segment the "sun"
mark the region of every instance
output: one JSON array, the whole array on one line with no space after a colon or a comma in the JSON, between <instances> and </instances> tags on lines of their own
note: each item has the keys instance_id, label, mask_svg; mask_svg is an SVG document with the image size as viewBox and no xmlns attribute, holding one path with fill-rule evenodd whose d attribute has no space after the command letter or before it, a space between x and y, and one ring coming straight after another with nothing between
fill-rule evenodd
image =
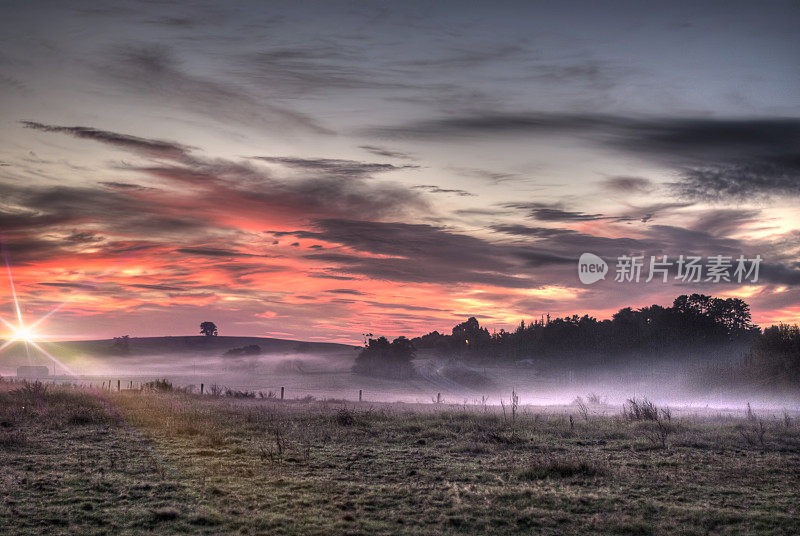
<instances>
[{"instance_id":1,"label":"sun","mask_svg":"<svg viewBox=\"0 0 800 536\"><path fill-rule=\"evenodd\" d=\"M13 338L18 341L22 341L28 343L35 343L37 339L37 335L32 327L20 326L22 327L13 327Z\"/></svg>"},{"instance_id":2,"label":"sun","mask_svg":"<svg viewBox=\"0 0 800 536\"><path fill-rule=\"evenodd\" d=\"M9 287L16 319L16 324L0 317L0 324L4 324L7 329L8 333L0 345L0 353L18 342L22 343L33 348L61 367L68 375L76 375L73 371L38 343L47 338L37 327L60 309L63 304L59 305L43 316L31 323L26 323L23 319L22 309L16 291L10 265L7 254L3 247L2 252L5 262L8 275Z\"/></svg>"}]
</instances>

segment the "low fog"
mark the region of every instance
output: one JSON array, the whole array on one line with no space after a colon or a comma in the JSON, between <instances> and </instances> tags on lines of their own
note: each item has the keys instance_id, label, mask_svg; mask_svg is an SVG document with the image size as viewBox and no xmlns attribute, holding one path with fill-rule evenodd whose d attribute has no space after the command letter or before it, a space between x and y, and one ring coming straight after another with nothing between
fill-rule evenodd
<instances>
[{"instance_id":1,"label":"low fog","mask_svg":"<svg viewBox=\"0 0 800 536\"><path fill-rule=\"evenodd\" d=\"M38 379L47 382L101 385L109 381L115 390L119 379L121 388L136 388L149 381L166 378L176 386L199 392L202 383L205 393L228 390L258 398L278 397L283 386L285 399L305 399L358 401L360 389L364 402L436 403L464 405L498 405L509 402L515 392L521 405L562 406L584 401L597 412L611 414L619 411L626 399L645 397L658 404L676 408L744 411L748 403L763 410L799 410L800 402L793 394L771 392L767 390L713 387L705 376L714 371L702 365L653 360L645 365L608 367L604 369L537 364L528 360L513 364L480 364L468 363L421 351L413 361L413 375L403 379L382 378L357 374L352 369L360 348L343 346L332 352L278 352L241 356L198 353L98 356L80 352L60 356L61 366L41 356L14 353L4 356L0 373L6 377L15 377L18 365L48 365L48 374Z\"/></svg>"}]
</instances>

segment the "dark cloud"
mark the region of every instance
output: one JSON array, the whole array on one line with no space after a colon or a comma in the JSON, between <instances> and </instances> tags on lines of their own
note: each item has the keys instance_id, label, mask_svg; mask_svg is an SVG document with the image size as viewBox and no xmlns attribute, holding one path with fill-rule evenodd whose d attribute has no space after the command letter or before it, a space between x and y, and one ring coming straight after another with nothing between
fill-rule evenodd
<instances>
[{"instance_id":1,"label":"dark cloud","mask_svg":"<svg viewBox=\"0 0 800 536\"><path fill-rule=\"evenodd\" d=\"M266 255L257 255L239 252L233 250L227 249L208 247L188 247L186 248L180 248L176 250L177 252L192 255L207 257L262 257Z\"/></svg>"},{"instance_id":2,"label":"dark cloud","mask_svg":"<svg viewBox=\"0 0 800 536\"><path fill-rule=\"evenodd\" d=\"M436 119L423 120L394 127L386 127L368 130L367 134L380 135L391 137L397 136L426 138L431 137L470 137L484 135L510 135L522 133L549 133L561 131L570 132L607 128L626 123L626 120L610 116L522 112L516 113L488 113L465 115L457 115Z\"/></svg>"},{"instance_id":3,"label":"dark cloud","mask_svg":"<svg viewBox=\"0 0 800 536\"><path fill-rule=\"evenodd\" d=\"M67 282L41 282L37 285L65 288L84 290L97 290L97 286L95 285L81 283Z\"/></svg>"},{"instance_id":4,"label":"dark cloud","mask_svg":"<svg viewBox=\"0 0 800 536\"><path fill-rule=\"evenodd\" d=\"M672 185L677 194L684 197L708 201L715 201L729 198L760 201L766 196L800 196L800 154L798 163L785 165L770 163L738 164L724 164L685 169L683 173L683 180Z\"/></svg>"},{"instance_id":5,"label":"dark cloud","mask_svg":"<svg viewBox=\"0 0 800 536\"><path fill-rule=\"evenodd\" d=\"M295 231L290 234L299 238L309 238L339 244L358 252L381 257L338 252L307 254L307 258L337 266L337 271L354 273L386 280L441 283L479 283L516 288L526 288L535 285L529 276L515 275L525 268L528 259L522 256L520 247L494 244L472 236L456 233L431 225L333 219L315 221L314 231ZM552 258L553 263L561 260Z\"/></svg>"},{"instance_id":6,"label":"dark cloud","mask_svg":"<svg viewBox=\"0 0 800 536\"><path fill-rule=\"evenodd\" d=\"M603 181L603 185L610 190L625 193L647 193L653 190L653 183L649 179L638 177L619 176L617 177L611 177Z\"/></svg>"},{"instance_id":7,"label":"dark cloud","mask_svg":"<svg viewBox=\"0 0 800 536\"><path fill-rule=\"evenodd\" d=\"M344 281L347 280L356 280L357 278L352 276L348 276L329 274L310 273L306 275L310 276L309 277L325 279L338 280Z\"/></svg>"},{"instance_id":8,"label":"dark cloud","mask_svg":"<svg viewBox=\"0 0 800 536\"><path fill-rule=\"evenodd\" d=\"M457 172L484 180L489 183L495 185L508 182L526 180L526 178L516 173L498 172L488 170L472 168L456 168Z\"/></svg>"},{"instance_id":9,"label":"dark cloud","mask_svg":"<svg viewBox=\"0 0 800 536\"><path fill-rule=\"evenodd\" d=\"M159 234L192 230L199 231L214 225L202 213L215 212L224 207L236 207L237 213L259 216L277 211L284 215L294 214L304 218L349 215L357 212L366 218L401 214L407 210L423 209L428 206L417 192L397 184L371 181L366 181L370 173L400 168L389 164L375 164L333 159L287 159L278 157L273 161L298 166L308 175L280 181L262 167L251 165L249 160L238 162L222 159L209 159L187 154L184 145L136 137L85 127L63 127L42 125L41 130L80 137L138 152L145 156L169 158L172 162L146 166L124 166L125 171L137 171L156 179L173 183L182 189L174 194L164 195L153 189L140 190L127 183L103 181L110 189L56 187L29 189L27 198L18 205L31 207L32 214L44 213L63 222L87 213L100 220L105 215L112 226L128 226L130 230L151 231ZM193 205L193 213L185 210L187 205ZM334 172L316 177L321 171ZM7 214L8 219L15 219L17 215ZM258 161L270 162L269 156Z\"/></svg>"},{"instance_id":10,"label":"dark cloud","mask_svg":"<svg viewBox=\"0 0 800 536\"><path fill-rule=\"evenodd\" d=\"M79 138L89 139L139 153L154 157L164 157L172 159L178 159L184 157L191 148L177 143L133 136L82 126L69 127L48 125L29 121L21 121L25 127L46 132L64 133Z\"/></svg>"},{"instance_id":11,"label":"dark cloud","mask_svg":"<svg viewBox=\"0 0 800 536\"><path fill-rule=\"evenodd\" d=\"M3 214L0 204L0 220L5 219L5 229L16 227L24 231L26 217L28 227L55 227L69 225L74 228L80 225L102 224L105 229L125 233L155 234L161 236L169 236L208 228L208 222L197 216L189 213L173 216L165 215L162 207L128 195L123 191L102 188L34 185L26 186L15 186L0 183L0 200L18 207L16 212Z\"/></svg>"},{"instance_id":12,"label":"dark cloud","mask_svg":"<svg viewBox=\"0 0 800 536\"><path fill-rule=\"evenodd\" d=\"M127 286L131 287L148 290L169 291L181 291L186 289L177 286L158 284L132 284Z\"/></svg>"},{"instance_id":13,"label":"dark cloud","mask_svg":"<svg viewBox=\"0 0 800 536\"><path fill-rule=\"evenodd\" d=\"M375 130L373 134L425 137L448 137L517 135L521 134L540 135L559 133L582 137L591 142L654 160L679 172L683 178L673 185L676 192L684 197L711 200L729 198L746 198L765 195L799 195L800 189L800 118L715 119L711 118L641 118L618 116L519 112L515 113L489 113L448 117Z\"/></svg>"},{"instance_id":14,"label":"dark cloud","mask_svg":"<svg viewBox=\"0 0 800 536\"><path fill-rule=\"evenodd\" d=\"M382 147L371 145L362 145L358 147L375 155L390 158L394 158L411 160L415 159L411 155L401 152L389 149Z\"/></svg>"},{"instance_id":15,"label":"dark cloud","mask_svg":"<svg viewBox=\"0 0 800 536\"><path fill-rule=\"evenodd\" d=\"M538 227L532 227L521 225L495 225L491 227L491 229L498 232L513 235L541 238L548 238L571 233L575 233L575 231L569 229L565 229Z\"/></svg>"},{"instance_id":16,"label":"dark cloud","mask_svg":"<svg viewBox=\"0 0 800 536\"><path fill-rule=\"evenodd\" d=\"M476 195L461 189L451 189L441 188L437 186L433 185L418 185L413 187L414 189L418 189L427 191L431 193L456 194L454 195L465 197L470 196L474 196Z\"/></svg>"},{"instance_id":17,"label":"dark cloud","mask_svg":"<svg viewBox=\"0 0 800 536\"><path fill-rule=\"evenodd\" d=\"M336 289L326 290L323 292L336 294L353 295L366 295L365 293L354 289L347 289L341 288L343 289Z\"/></svg>"},{"instance_id":18,"label":"dark cloud","mask_svg":"<svg viewBox=\"0 0 800 536\"><path fill-rule=\"evenodd\" d=\"M136 184L124 182L110 181L102 181L98 184L112 188L126 190L153 190L151 188Z\"/></svg>"},{"instance_id":19,"label":"dark cloud","mask_svg":"<svg viewBox=\"0 0 800 536\"><path fill-rule=\"evenodd\" d=\"M580 221L589 221L609 219L602 214L590 214L582 212L564 210L560 205L533 202L531 203L506 203L504 207L524 210L528 212L531 218L541 221L557 222Z\"/></svg>"},{"instance_id":20,"label":"dark cloud","mask_svg":"<svg viewBox=\"0 0 800 536\"><path fill-rule=\"evenodd\" d=\"M287 157L253 157L256 159L272 163L277 163L309 172L314 173L356 177L366 176L371 174L418 167L411 165L396 166L392 164L362 162L350 160L332 159L299 158Z\"/></svg>"}]
</instances>

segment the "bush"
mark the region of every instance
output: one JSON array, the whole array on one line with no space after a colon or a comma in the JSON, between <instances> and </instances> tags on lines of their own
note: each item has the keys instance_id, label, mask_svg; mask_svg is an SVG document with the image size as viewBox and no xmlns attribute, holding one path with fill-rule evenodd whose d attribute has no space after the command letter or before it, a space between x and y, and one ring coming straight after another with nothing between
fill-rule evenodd
<instances>
[{"instance_id":1,"label":"bush","mask_svg":"<svg viewBox=\"0 0 800 536\"><path fill-rule=\"evenodd\" d=\"M554 457L537 460L523 470L518 473L519 479L528 481L552 478L591 477L603 476L607 473L607 469L594 461L582 459L580 460L569 457Z\"/></svg>"},{"instance_id":2,"label":"bush","mask_svg":"<svg viewBox=\"0 0 800 536\"><path fill-rule=\"evenodd\" d=\"M245 391L247 390L241 391L227 388L224 393L226 397L237 398L255 398L257 394L253 391Z\"/></svg>"},{"instance_id":3,"label":"bush","mask_svg":"<svg viewBox=\"0 0 800 536\"><path fill-rule=\"evenodd\" d=\"M160 391L164 392L173 391L173 385L171 381L165 379L157 380L159 379L153 381L144 383L142 388L156 391Z\"/></svg>"},{"instance_id":4,"label":"bush","mask_svg":"<svg viewBox=\"0 0 800 536\"><path fill-rule=\"evenodd\" d=\"M659 416L658 410L657 406L646 398L639 400L635 398L628 399L624 406L623 410L624 416L630 420L641 421L645 420L650 421L657 421Z\"/></svg>"},{"instance_id":5,"label":"bush","mask_svg":"<svg viewBox=\"0 0 800 536\"><path fill-rule=\"evenodd\" d=\"M336 423L341 426L350 426L354 425L356 421L354 412L346 408L342 408L337 411L335 419Z\"/></svg>"}]
</instances>

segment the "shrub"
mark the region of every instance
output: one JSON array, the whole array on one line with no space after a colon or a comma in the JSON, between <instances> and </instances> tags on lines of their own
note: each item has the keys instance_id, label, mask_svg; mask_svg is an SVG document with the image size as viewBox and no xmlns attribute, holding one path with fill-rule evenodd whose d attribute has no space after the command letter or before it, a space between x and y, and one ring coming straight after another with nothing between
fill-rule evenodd
<instances>
[{"instance_id":1,"label":"shrub","mask_svg":"<svg viewBox=\"0 0 800 536\"><path fill-rule=\"evenodd\" d=\"M356 421L354 412L346 408L342 408L337 411L335 419L336 423L341 426L350 426L354 425Z\"/></svg>"},{"instance_id":2,"label":"shrub","mask_svg":"<svg viewBox=\"0 0 800 536\"><path fill-rule=\"evenodd\" d=\"M519 479L528 481L552 478L591 477L603 476L607 474L607 469L603 466L594 461L569 457L553 457L537 460L518 473Z\"/></svg>"},{"instance_id":3,"label":"shrub","mask_svg":"<svg viewBox=\"0 0 800 536\"><path fill-rule=\"evenodd\" d=\"M145 389L164 392L173 391L173 385L171 381L164 379L159 380L157 379L143 384L143 388Z\"/></svg>"},{"instance_id":4,"label":"shrub","mask_svg":"<svg viewBox=\"0 0 800 536\"><path fill-rule=\"evenodd\" d=\"M38 381L30 383L26 382L19 388L12 390L9 394L31 403L46 400L48 392L48 386Z\"/></svg>"},{"instance_id":5,"label":"shrub","mask_svg":"<svg viewBox=\"0 0 800 536\"><path fill-rule=\"evenodd\" d=\"M253 391L245 391L247 390L242 391L230 389L225 389L225 396L233 398L255 398L257 394Z\"/></svg>"},{"instance_id":6,"label":"shrub","mask_svg":"<svg viewBox=\"0 0 800 536\"><path fill-rule=\"evenodd\" d=\"M659 416L659 411L656 405L646 398L639 399L635 398L628 399L623 408L623 412L626 418L630 420L641 421L646 420L653 421L657 421Z\"/></svg>"}]
</instances>

